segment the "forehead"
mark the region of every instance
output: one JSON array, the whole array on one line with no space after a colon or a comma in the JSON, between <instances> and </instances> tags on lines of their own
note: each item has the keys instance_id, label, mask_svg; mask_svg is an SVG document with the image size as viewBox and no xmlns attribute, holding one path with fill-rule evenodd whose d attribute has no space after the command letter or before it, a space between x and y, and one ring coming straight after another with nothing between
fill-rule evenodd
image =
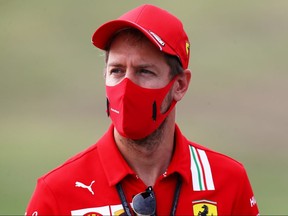
<instances>
[{"instance_id":1,"label":"forehead","mask_svg":"<svg viewBox=\"0 0 288 216\"><path fill-rule=\"evenodd\" d=\"M139 45L146 42L146 43L150 42L146 36L143 33L136 29L130 28L126 28L128 29L123 29L114 34L107 44L106 46L106 50L108 50L112 47L111 46L115 40L121 38L121 40L131 43L131 45Z\"/></svg>"},{"instance_id":2,"label":"forehead","mask_svg":"<svg viewBox=\"0 0 288 216\"><path fill-rule=\"evenodd\" d=\"M137 30L133 31L129 29L130 30L125 30L120 32L116 35L114 36L110 42L106 55L106 62L108 62L109 55L118 56L118 54L124 56L129 57L127 56L133 57L131 56L137 57L135 56L141 57L144 61L144 59L148 59L152 60L156 62L162 62L162 61L166 63L165 54L158 49L160 48L157 47L147 38L139 31Z\"/></svg>"},{"instance_id":3,"label":"forehead","mask_svg":"<svg viewBox=\"0 0 288 216\"><path fill-rule=\"evenodd\" d=\"M110 39L106 45L106 51L109 52L111 48L111 47L115 42L116 41L120 41L124 43L128 44L132 47L149 47L149 49L154 50L154 51L159 53L163 56L165 56L165 53L157 46L152 42L150 40L152 39L147 38L144 33L137 29L129 27L130 28L123 29L115 33Z\"/></svg>"}]
</instances>

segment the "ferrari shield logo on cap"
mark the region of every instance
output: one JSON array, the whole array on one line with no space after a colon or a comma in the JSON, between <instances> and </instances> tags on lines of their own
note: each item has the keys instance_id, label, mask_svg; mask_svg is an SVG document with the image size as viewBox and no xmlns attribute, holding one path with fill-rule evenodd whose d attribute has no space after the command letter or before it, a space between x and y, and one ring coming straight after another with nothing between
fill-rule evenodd
<instances>
[{"instance_id":1,"label":"ferrari shield logo on cap","mask_svg":"<svg viewBox=\"0 0 288 216\"><path fill-rule=\"evenodd\" d=\"M186 42L186 51L187 57L189 54L190 50L190 46L189 42Z\"/></svg>"},{"instance_id":2,"label":"ferrari shield logo on cap","mask_svg":"<svg viewBox=\"0 0 288 216\"><path fill-rule=\"evenodd\" d=\"M216 216L218 215L217 208L217 203L212 201L204 200L201 200L192 202L193 204L193 215L202 216Z\"/></svg>"}]
</instances>

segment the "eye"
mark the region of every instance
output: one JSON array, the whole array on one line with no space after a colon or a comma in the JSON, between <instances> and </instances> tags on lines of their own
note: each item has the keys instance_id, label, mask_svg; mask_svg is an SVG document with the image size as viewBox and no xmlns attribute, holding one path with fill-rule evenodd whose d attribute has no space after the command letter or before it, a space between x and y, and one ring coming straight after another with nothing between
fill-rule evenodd
<instances>
[{"instance_id":1,"label":"eye","mask_svg":"<svg viewBox=\"0 0 288 216\"><path fill-rule=\"evenodd\" d=\"M155 73L153 71L145 69L146 68L143 68L139 69L139 71L140 74L149 75L155 75Z\"/></svg>"},{"instance_id":2,"label":"eye","mask_svg":"<svg viewBox=\"0 0 288 216\"><path fill-rule=\"evenodd\" d=\"M122 69L120 68L112 68L109 70L109 74L112 75L117 75L117 76L126 72Z\"/></svg>"}]
</instances>

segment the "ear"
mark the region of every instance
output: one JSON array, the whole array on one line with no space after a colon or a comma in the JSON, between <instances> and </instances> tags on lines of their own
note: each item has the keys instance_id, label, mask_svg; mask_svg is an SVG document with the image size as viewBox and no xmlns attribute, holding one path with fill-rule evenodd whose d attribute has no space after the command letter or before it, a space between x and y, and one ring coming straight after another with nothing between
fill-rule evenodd
<instances>
[{"instance_id":1,"label":"ear","mask_svg":"<svg viewBox=\"0 0 288 216\"><path fill-rule=\"evenodd\" d=\"M191 77L191 71L189 69L185 69L182 73L178 75L174 84L174 99L175 101L179 101L183 98L187 91L190 83Z\"/></svg>"}]
</instances>

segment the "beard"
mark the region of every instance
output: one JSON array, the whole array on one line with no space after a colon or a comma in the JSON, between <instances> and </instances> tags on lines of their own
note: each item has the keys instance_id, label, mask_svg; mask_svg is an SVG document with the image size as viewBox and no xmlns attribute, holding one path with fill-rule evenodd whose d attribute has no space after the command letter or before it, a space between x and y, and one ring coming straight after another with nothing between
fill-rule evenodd
<instances>
[{"instance_id":1,"label":"beard","mask_svg":"<svg viewBox=\"0 0 288 216\"><path fill-rule=\"evenodd\" d=\"M128 138L127 141L128 144L134 146L139 147L143 147L147 150L150 151L154 149L155 149L155 147L159 145L163 139L163 136L166 123L166 119L164 119L164 120L158 128L153 132L149 135L141 139L138 139L136 140Z\"/></svg>"},{"instance_id":2,"label":"beard","mask_svg":"<svg viewBox=\"0 0 288 216\"><path fill-rule=\"evenodd\" d=\"M127 141L128 144L140 147L140 146L146 148L146 150L150 151L154 149L160 144L163 139L163 136L164 132L167 122L167 118L165 118L159 127L153 132L147 136L141 139L138 139L136 140L128 138ZM168 111L172 103L173 98L172 97L172 91L170 90L166 97L164 99L161 106L161 112L164 113Z\"/></svg>"}]
</instances>

